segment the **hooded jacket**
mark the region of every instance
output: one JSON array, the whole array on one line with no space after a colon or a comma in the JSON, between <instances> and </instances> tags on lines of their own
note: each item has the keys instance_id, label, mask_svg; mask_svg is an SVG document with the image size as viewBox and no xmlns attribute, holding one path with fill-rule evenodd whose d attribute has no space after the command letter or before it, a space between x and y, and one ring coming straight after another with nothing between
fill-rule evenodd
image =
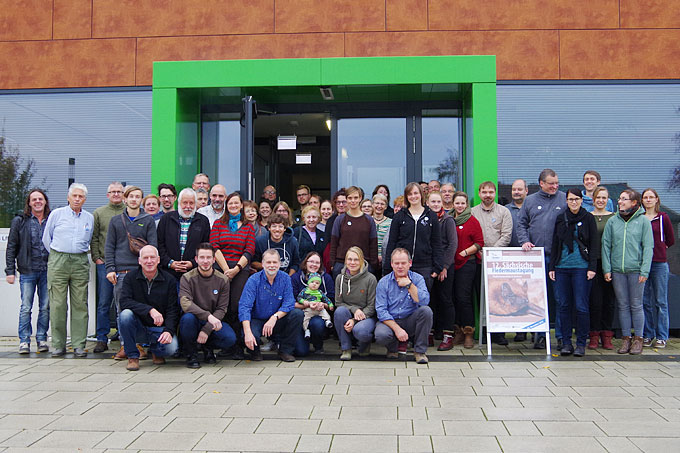
<instances>
[{"instance_id":1,"label":"hooded jacket","mask_svg":"<svg viewBox=\"0 0 680 453\"><path fill-rule=\"evenodd\" d=\"M269 231L266 235L258 237L255 242L255 252L253 258L253 262L262 262L262 256L265 251L270 248L276 250L279 254L281 262L280 270L286 273L290 270L299 270L300 259L297 239L293 236L293 231L290 227L287 227L280 242L275 242L270 238L271 233Z\"/></svg>"},{"instance_id":2,"label":"hooded jacket","mask_svg":"<svg viewBox=\"0 0 680 453\"><path fill-rule=\"evenodd\" d=\"M651 266L654 246L654 242L651 223L645 215L642 207L638 209L627 222L622 218L619 212L607 221L602 239L602 267L604 275L612 272L621 273L638 273L644 277L648 277Z\"/></svg>"},{"instance_id":3,"label":"hooded jacket","mask_svg":"<svg viewBox=\"0 0 680 453\"><path fill-rule=\"evenodd\" d=\"M567 210L566 201L566 193L558 191L553 196L542 190L539 191L526 197L518 216L517 234L520 246L527 242L531 242L537 247L544 247L545 256L550 256L554 229L556 218Z\"/></svg>"},{"instance_id":4,"label":"hooded jacket","mask_svg":"<svg viewBox=\"0 0 680 453\"><path fill-rule=\"evenodd\" d=\"M308 286L308 281L307 276L304 271L299 270L290 277L294 295L298 294ZM322 282L319 290L323 293L333 302L335 298L335 285L331 276L327 272L323 272L322 277Z\"/></svg>"},{"instance_id":5,"label":"hooded jacket","mask_svg":"<svg viewBox=\"0 0 680 453\"><path fill-rule=\"evenodd\" d=\"M667 249L675 244L675 238L673 226L669 217L665 212L660 212L651 220L654 242L653 262L667 262Z\"/></svg>"},{"instance_id":6,"label":"hooded jacket","mask_svg":"<svg viewBox=\"0 0 680 453\"><path fill-rule=\"evenodd\" d=\"M137 237L146 240L148 244L158 248L156 224L152 216L142 211L132 222L130 220L125 209L122 214L113 216L108 227L105 252L105 256L106 273L132 270L138 267L138 256L132 253L129 247L127 232L133 237Z\"/></svg>"},{"instance_id":7,"label":"hooded jacket","mask_svg":"<svg viewBox=\"0 0 680 453\"><path fill-rule=\"evenodd\" d=\"M416 223L408 208L402 209L395 214L390 227L388 245L384 252L383 267L384 274L391 272L390 258L392 251L396 248L403 248L409 251L412 257L412 269L426 269L438 273L443 269L442 258L442 242L440 226L436 214L429 207L425 207L423 212Z\"/></svg>"},{"instance_id":8,"label":"hooded jacket","mask_svg":"<svg viewBox=\"0 0 680 453\"><path fill-rule=\"evenodd\" d=\"M335 285L335 307L346 306L354 316L356 309L361 309L367 318L376 316L375 303L377 281L374 275L368 272L368 265L365 260L363 269L353 276L349 275L344 265L341 272L336 278Z\"/></svg>"}]
</instances>

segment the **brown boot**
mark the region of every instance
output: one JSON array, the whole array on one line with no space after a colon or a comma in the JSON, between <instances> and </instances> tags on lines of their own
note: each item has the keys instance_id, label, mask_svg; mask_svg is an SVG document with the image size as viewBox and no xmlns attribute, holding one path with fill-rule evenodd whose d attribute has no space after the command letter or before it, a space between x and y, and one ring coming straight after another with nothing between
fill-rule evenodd
<instances>
[{"instance_id":1,"label":"brown boot","mask_svg":"<svg viewBox=\"0 0 680 453\"><path fill-rule=\"evenodd\" d=\"M463 329L464 339L464 348L469 349L473 348L474 346L474 340L473 336L475 331L474 327L469 326L465 326Z\"/></svg>"},{"instance_id":2,"label":"brown boot","mask_svg":"<svg viewBox=\"0 0 680 453\"><path fill-rule=\"evenodd\" d=\"M614 335L614 332L610 331L601 331L600 334L601 334L602 348L608 350L613 350L614 348L613 344L612 343L612 339Z\"/></svg>"},{"instance_id":3,"label":"brown boot","mask_svg":"<svg viewBox=\"0 0 680 453\"><path fill-rule=\"evenodd\" d=\"M121 361L119 360L123 360L127 358L127 356L123 347L124 346L121 346L118 352L113 356L114 360Z\"/></svg>"},{"instance_id":4,"label":"brown boot","mask_svg":"<svg viewBox=\"0 0 680 453\"><path fill-rule=\"evenodd\" d=\"M455 347L455 345L462 345L464 342L464 336L463 331L459 326L455 325L454 326L452 343Z\"/></svg>"},{"instance_id":5,"label":"brown boot","mask_svg":"<svg viewBox=\"0 0 680 453\"><path fill-rule=\"evenodd\" d=\"M634 336L633 338L632 345L629 352L632 355L638 355L642 353L643 347L643 338L640 336Z\"/></svg>"},{"instance_id":6,"label":"brown boot","mask_svg":"<svg viewBox=\"0 0 680 453\"><path fill-rule=\"evenodd\" d=\"M444 331L443 338L442 342L439 345L437 349L439 351L447 351L452 349L453 347L453 332L451 331Z\"/></svg>"},{"instance_id":7,"label":"brown boot","mask_svg":"<svg viewBox=\"0 0 680 453\"><path fill-rule=\"evenodd\" d=\"M139 359L137 358L130 358L129 360L128 358L128 363L126 369L129 371L138 371L139 369Z\"/></svg>"},{"instance_id":8,"label":"brown boot","mask_svg":"<svg viewBox=\"0 0 680 453\"><path fill-rule=\"evenodd\" d=\"M590 333L589 331L589 336L590 340L588 345L587 346L588 349L597 349L600 336L600 332L598 331L591 331Z\"/></svg>"},{"instance_id":9,"label":"brown boot","mask_svg":"<svg viewBox=\"0 0 680 453\"><path fill-rule=\"evenodd\" d=\"M622 344L620 348L617 351L618 354L625 354L630 352L631 346L631 337L629 336L623 336L622 339Z\"/></svg>"},{"instance_id":10,"label":"brown boot","mask_svg":"<svg viewBox=\"0 0 680 453\"><path fill-rule=\"evenodd\" d=\"M147 353L141 345L137 344L136 346L140 353L140 355L139 359L141 360L145 360L148 358L148 354Z\"/></svg>"}]
</instances>

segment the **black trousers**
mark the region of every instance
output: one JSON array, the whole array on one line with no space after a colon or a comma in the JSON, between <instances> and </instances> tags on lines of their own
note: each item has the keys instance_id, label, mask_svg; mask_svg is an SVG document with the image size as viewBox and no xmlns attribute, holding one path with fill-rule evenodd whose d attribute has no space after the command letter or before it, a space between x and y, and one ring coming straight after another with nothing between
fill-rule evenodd
<instances>
[{"instance_id":1,"label":"black trousers","mask_svg":"<svg viewBox=\"0 0 680 453\"><path fill-rule=\"evenodd\" d=\"M435 331L449 330L453 331L456 313L453 294L454 286L454 265L451 265L447 272L447 277L443 282L438 279L434 279L431 293L430 304L434 314L433 326Z\"/></svg>"},{"instance_id":2,"label":"black trousers","mask_svg":"<svg viewBox=\"0 0 680 453\"><path fill-rule=\"evenodd\" d=\"M474 317L473 288L475 284L477 271L477 265L474 259L469 259L460 269L456 270L454 282L454 296L455 312L457 316L458 322L461 327L468 326L474 326L475 319Z\"/></svg>"}]
</instances>

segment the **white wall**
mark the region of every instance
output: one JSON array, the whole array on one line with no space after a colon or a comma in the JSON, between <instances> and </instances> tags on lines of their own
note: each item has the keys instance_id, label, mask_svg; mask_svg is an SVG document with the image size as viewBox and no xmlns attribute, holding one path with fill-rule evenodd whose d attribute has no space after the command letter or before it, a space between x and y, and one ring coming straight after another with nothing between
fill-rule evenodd
<instances>
[{"instance_id":1,"label":"white wall","mask_svg":"<svg viewBox=\"0 0 680 453\"><path fill-rule=\"evenodd\" d=\"M11 285L7 283L5 276L6 251L9 228L0 228L0 255L2 271L0 279L0 305L2 312L2 316L0 316L0 336L7 336L18 337L18 320L21 303L19 279L18 273L15 284ZM93 336L96 331L96 288L95 279L96 269L94 265L91 265L90 274L90 282L88 288L88 309L89 313L88 336ZM35 335L38 312L38 299L36 294L33 306L32 314L33 334Z\"/></svg>"}]
</instances>

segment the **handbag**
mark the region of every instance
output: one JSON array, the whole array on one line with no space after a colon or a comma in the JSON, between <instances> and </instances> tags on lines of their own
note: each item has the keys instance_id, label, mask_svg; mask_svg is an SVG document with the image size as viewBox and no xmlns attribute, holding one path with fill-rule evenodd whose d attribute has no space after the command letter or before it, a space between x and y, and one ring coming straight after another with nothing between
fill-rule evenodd
<instances>
[{"instance_id":1,"label":"handbag","mask_svg":"<svg viewBox=\"0 0 680 453\"><path fill-rule=\"evenodd\" d=\"M127 234L128 243L130 251L135 255L139 256L140 249L147 245L149 244L145 239L138 237L132 236L129 231L126 222L126 216L124 212L121 216L122 222Z\"/></svg>"}]
</instances>

